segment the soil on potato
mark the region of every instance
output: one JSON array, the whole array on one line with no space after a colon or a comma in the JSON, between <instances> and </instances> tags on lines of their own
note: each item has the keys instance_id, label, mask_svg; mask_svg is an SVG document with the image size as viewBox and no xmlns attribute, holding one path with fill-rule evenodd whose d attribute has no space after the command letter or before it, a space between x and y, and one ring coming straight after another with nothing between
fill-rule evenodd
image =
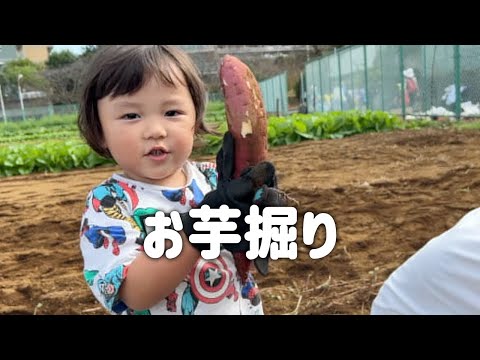
<instances>
[{"instance_id":1,"label":"soil on potato","mask_svg":"<svg viewBox=\"0 0 480 360\"><path fill-rule=\"evenodd\" d=\"M390 273L430 239L451 227L468 211L480 206L480 132L431 129L365 134L343 139L309 142L270 149L270 159L277 166L280 187L300 202L297 226L298 256L296 260L281 259L271 262L269 276L256 275L267 314L368 314L372 302L382 283ZM82 260L79 248L79 224L86 195L90 188L109 176L115 168L108 167L54 174L38 174L0 179L0 314L105 314L88 289L82 274ZM330 214L336 222L337 242L333 252L321 259L312 259L302 237L303 218L306 211ZM326 238L323 228L319 228L312 249L321 246Z\"/></svg>"}]
</instances>

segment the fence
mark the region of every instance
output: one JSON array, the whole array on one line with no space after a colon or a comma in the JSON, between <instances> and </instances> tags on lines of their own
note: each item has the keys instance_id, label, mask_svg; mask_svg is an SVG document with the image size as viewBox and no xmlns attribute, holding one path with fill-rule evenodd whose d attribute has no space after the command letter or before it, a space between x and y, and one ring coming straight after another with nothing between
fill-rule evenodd
<instances>
[{"instance_id":1,"label":"fence","mask_svg":"<svg viewBox=\"0 0 480 360\"><path fill-rule=\"evenodd\" d=\"M267 113L278 115L288 115L288 98L287 71L271 78L259 82L260 88L264 102L265 108ZM224 101L223 93L209 93L208 96L209 101Z\"/></svg>"},{"instance_id":2,"label":"fence","mask_svg":"<svg viewBox=\"0 0 480 360\"><path fill-rule=\"evenodd\" d=\"M401 115L428 116L480 116L479 102L480 98L480 46L476 45L359 45L345 47L329 55L306 64L302 77L302 98L307 104L308 112L359 109L381 110Z\"/></svg>"},{"instance_id":3,"label":"fence","mask_svg":"<svg viewBox=\"0 0 480 360\"><path fill-rule=\"evenodd\" d=\"M57 114L66 114L73 113L78 111L78 104L65 104L63 105L35 106L30 107L26 105L24 109L24 115L21 108L5 109L5 113L3 116L3 112L0 112L2 115L2 119L4 122L9 121L18 121L23 119L25 114L25 119L38 119L45 116Z\"/></svg>"},{"instance_id":4,"label":"fence","mask_svg":"<svg viewBox=\"0 0 480 360\"><path fill-rule=\"evenodd\" d=\"M285 72L276 76L260 82L259 83L267 113L278 115L288 115L287 73ZM5 109L5 114L0 113L3 121L18 121L24 118L29 119L37 119L45 116L57 114L73 113L78 111L78 105L74 104L39 106L29 106L25 103L24 110L21 110L20 103L18 108ZM208 101L224 101L223 93L208 93Z\"/></svg>"},{"instance_id":5,"label":"fence","mask_svg":"<svg viewBox=\"0 0 480 360\"><path fill-rule=\"evenodd\" d=\"M267 113L274 114L278 116L288 114L288 102L287 79L287 73L285 72L283 73L263 81L259 83L263 98L265 107Z\"/></svg>"}]
</instances>

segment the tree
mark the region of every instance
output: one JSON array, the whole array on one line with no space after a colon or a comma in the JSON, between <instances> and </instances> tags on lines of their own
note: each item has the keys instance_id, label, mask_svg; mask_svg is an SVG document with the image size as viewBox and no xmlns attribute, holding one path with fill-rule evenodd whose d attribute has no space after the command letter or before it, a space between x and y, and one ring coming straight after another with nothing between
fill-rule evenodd
<instances>
[{"instance_id":1,"label":"tree","mask_svg":"<svg viewBox=\"0 0 480 360\"><path fill-rule=\"evenodd\" d=\"M80 57L88 57L95 53L98 49L98 46L96 45L87 45L83 47L83 51Z\"/></svg>"},{"instance_id":2,"label":"tree","mask_svg":"<svg viewBox=\"0 0 480 360\"><path fill-rule=\"evenodd\" d=\"M7 62L0 70L0 83L3 89L5 97L9 98L10 97L14 99L18 98L18 92L17 87L20 73L22 77L21 84L22 89L27 90L42 90L47 86L47 82L42 72L45 67L41 64L37 64L28 59L19 59Z\"/></svg>"},{"instance_id":3,"label":"tree","mask_svg":"<svg viewBox=\"0 0 480 360\"><path fill-rule=\"evenodd\" d=\"M76 103L79 101L80 91L83 79L82 75L89 62L89 56L81 57L73 63L57 69L50 69L44 72L49 84L48 94L53 104L63 104Z\"/></svg>"},{"instance_id":4,"label":"tree","mask_svg":"<svg viewBox=\"0 0 480 360\"><path fill-rule=\"evenodd\" d=\"M49 57L48 62L47 60L46 64L49 69L55 69L60 68L73 63L79 58L75 55L69 50L62 50L64 51L56 52L52 52Z\"/></svg>"}]
</instances>

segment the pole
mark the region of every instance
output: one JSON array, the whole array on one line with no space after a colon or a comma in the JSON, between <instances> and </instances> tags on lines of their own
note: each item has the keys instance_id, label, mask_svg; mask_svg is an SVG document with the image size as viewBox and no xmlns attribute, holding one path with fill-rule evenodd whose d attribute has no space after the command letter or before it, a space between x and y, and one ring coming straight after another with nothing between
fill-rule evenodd
<instances>
[{"instance_id":1,"label":"pole","mask_svg":"<svg viewBox=\"0 0 480 360\"><path fill-rule=\"evenodd\" d=\"M364 71L365 91L365 102L366 110L369 110L370 106L369 100L368 85L368 69L367 54L367 50L366 45L363 45L364 61Z\"/></svg>"},{"instance_id":2,"label":"pole","mask_svg":"<svg viewBox=\"0 0 480 360\"><path fill-rule=\"evenodd\" d=\"M404 70L404 60L403 45L399 45L399 58L400 68L401 98L401 102L402 116L405 121L406 116L406 112L405 91L405 84L403 72Z\"/></svg>"},{"instance_id":3,"label":"pole","mask_svg":"<svg viewBox=\"0 0 480 360\"><path fill-rule=\"evenodd\" d=\"M427 58L426 60L427 52L427 46L429 45L423 45L423 85L423 94L422 98L423 102L422 112L426 114L427 108L427 91L426 93L427 85Z\"/></svg>"},{"instance_id":4,"label":"pole","mask_svg":"<svg viewBox=\"0 0 480 360\"><path fill-rule=\"evenodd\" d=\"M380 53L380 66L381 84L381 95L382 111L385 111L385 101L384 86L384 82L383 63L383 58L382 53L383 45L379 45Z\"/></svg>"},{"instance_id":5,"label":"pole","mask_svg":"<svg viewBox=\"0 0 480 360\"><path fill-rule=\"evenodd\" d=\"M460 57L460 50L459 45L454 45L454 63L455 85L455 95L456 93L455 102L455 113L457 120L460 120L461 116L461 80Z\"/></svg>"},{"instance_id":6,"label":"pole","mask_svg":"<svg viewBox=\"0 0 480 360\"><path fill-rule=\"evenodd\" d=\"M342 111L344 110L343 103L342 79L341 64L340 56L340 52L337 53L336 48L334 48L334 53L335 53L337 57L338 71L339 82L340 96L340 110Z\"/></svg>"},{"instance_id":7,"label":"pole","mask_svg":"<svg viewBox=\"0 0 480 360\"><path fill-rule=\"evenodd\" d=\"M6 124L7 121L6 113L5 109L3 97L2 88L0 84L0 102L2 110L3 119Z\"/></svg>"},{"instance_id":8,"label":"pole","mask_svg":"<svg viewBox=\"0 0 480 360\"><path fill-rule=\"evenodd\" d=\"M22 118L24 122L25 120L25 112L23 100L23 97L20 85L20 79L24 78L22 74L18 74L17 83L18 87L18 91L19 97L22 113Z\"/></svg>"},{"instance_id":9,"label":"pole","mask_svg":"<svg viewBox=\"0 0 480 360\"><path fill-rule=\"evenodd\" d=\"M319 80L320 88L321 106L321 112L324 112L324 98L322 82L322 74L321 59L320 59L316 61L318 61L319 69Z\"/></svg>"}]
</instances>

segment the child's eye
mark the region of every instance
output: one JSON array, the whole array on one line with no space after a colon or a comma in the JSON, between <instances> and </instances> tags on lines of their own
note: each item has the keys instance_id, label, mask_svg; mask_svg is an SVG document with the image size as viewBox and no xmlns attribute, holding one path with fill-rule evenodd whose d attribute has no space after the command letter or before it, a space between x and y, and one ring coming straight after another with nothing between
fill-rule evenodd
<instances>
[{"instance_id":1,"label":"child's eye","mask_svg":"<svg viewBox=\"0 0 480 360\"><path fill-rule=\"evenodd\" d=\"M181 113L177 110L172 110L168 111L164 114L169 117L172 116L177 116Z\"/></svg>"},{"instance_id":2,"label":"child's eye","mask_svg":"<svg viewBox=\"0 0 480 360\"><path fill-rule=\"evenodd\" d=\"M125 119L130 120L135 119L141 117L138 114L134 113L128 113L123 115L122 114L121 119Z\"/></svg>"}]
</instances>

